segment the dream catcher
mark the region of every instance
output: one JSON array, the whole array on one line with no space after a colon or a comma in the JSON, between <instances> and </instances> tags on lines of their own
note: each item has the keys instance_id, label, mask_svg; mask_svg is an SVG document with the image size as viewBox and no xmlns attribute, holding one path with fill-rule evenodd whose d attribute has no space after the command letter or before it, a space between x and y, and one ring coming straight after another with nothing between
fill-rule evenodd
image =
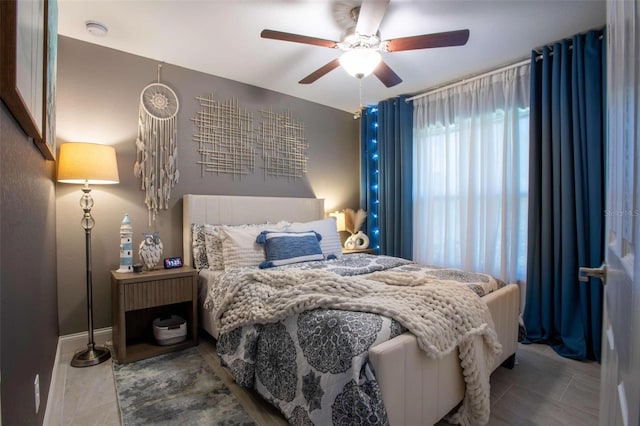
<instances>
[{"instance_id":1,"label":"dream catcher","mask_svg":"<svg viewBox=\"0 0 640 426\"><path fill-rule=\"evenodd\" d=\"M179 108L179 101L174 91L165 84L160 83L160 75L161 65L158 64L158 82L150 84L144 88L140 96L138 135L136 141L136 161L134 165L134 176L141 178L141 188L145 193L145 202L149 215L149 227L160 209L168 209L171 189L179 180L179 172L177 168L177 132L176 119Z\"/></svg>"}]
</instances>

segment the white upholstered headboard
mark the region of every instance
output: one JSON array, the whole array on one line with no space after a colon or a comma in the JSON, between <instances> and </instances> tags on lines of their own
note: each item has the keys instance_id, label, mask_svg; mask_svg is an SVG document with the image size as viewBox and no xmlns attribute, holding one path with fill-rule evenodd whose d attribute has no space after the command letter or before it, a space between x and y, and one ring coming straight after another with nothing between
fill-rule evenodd
<instances>
[{"instance_id":1,"label":"white upholstered headboard","mask_svg":"<svg viewBox=\"0 0 640 426\"><path fill-rule=\"evenodd\" d=\"M324 200L311 198L270 197L202 195L186 194L183 198L183 249L184 265L193 266L192 249L192 237L191 224L222 224L235 225L257 223L276 222L282 220L293 222L305 222L324 218Z\"/></svg>"}]
</instances>

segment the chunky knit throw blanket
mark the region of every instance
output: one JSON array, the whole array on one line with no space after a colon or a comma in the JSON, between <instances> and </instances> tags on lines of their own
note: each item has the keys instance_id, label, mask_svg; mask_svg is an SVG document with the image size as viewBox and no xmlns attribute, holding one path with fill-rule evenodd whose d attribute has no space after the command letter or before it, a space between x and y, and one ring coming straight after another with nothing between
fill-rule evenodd
<instances>
[{"instance_id":1,"label":"chunky knit throw blanket","mask_svg":"<svg viewBox=\"0 0 640 426\"><path fill-rule=\"evenodd\" d=\"M501 350L487 305L468 287L444 282L419 274L408 272L383 271L361 276L343 277L329 271L289 270L254 271L236 275L236 279L218 282L205 306L213 311L221 334L242 326L257 323L276 322L296 313L317 308L328 308L377 313L395 319L416 336L419 347L430 357L439 358L458 348L466 389L462 405L448 420L462 425L485 424L489 421L489 375L496 356Z\"/></svg>"}]
</instances>

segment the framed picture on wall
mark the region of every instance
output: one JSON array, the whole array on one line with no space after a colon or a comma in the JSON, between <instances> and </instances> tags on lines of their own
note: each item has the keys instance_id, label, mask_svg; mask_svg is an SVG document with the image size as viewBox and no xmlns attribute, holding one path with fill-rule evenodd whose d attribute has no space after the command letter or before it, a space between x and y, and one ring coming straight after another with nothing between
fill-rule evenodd
<instances>
[{"instance_id":1,"label":"framed picture on wall","mask_svg":"<svg viewBox=\"0 0 640 426\"><path fill-rule=\"evenodd\" d=\"M38 145L45 158L55 160L56 146L55 132L56 128L56 89L57 67L57 31L58 17L57 0L44 0L45 12L45 17L44 52L45 58L44 62L43 85L44 92L43 97L43 122L42 141Z\"/></svg>"},{"instance_id":2,"label":"framed picture on wall","mask_svg":"<svg viewBox=\"0 0 640 426\"><path fill-rule=\"evenodd\" d=\"M54 147L48 143L45 134L46 114L50 113L55 114L55 109L50 112L45 103L47 74L47 63L49 56L46 46L47 29L48 25L47 18L48 1L10 0L1 0L0 5L0 14L2 21L0 28L0 55L3 59L0 77L0 96L24 131L34 142L46 159L54 160ZM57 23L57 12L55 16Z\"/></svg>"}]
</instances>

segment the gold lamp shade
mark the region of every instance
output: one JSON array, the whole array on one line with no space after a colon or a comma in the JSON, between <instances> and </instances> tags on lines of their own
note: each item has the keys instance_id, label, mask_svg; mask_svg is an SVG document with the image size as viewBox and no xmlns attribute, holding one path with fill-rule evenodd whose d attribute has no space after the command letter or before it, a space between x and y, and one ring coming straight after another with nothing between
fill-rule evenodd
<instances>
[{"instance_id":1,"label":"gold lamp shade","mask_svg":"<svg viewBox=\"0 0 640 426\"><path fill-rule=\"evenodd\" d=\"M82 184L86 183L93 184L115 184L119 183L119 177L115 150L112 146L89 143L65 143L60 146L57 181L65 183L69 183Z\"/></svg>"}]
</instances>

